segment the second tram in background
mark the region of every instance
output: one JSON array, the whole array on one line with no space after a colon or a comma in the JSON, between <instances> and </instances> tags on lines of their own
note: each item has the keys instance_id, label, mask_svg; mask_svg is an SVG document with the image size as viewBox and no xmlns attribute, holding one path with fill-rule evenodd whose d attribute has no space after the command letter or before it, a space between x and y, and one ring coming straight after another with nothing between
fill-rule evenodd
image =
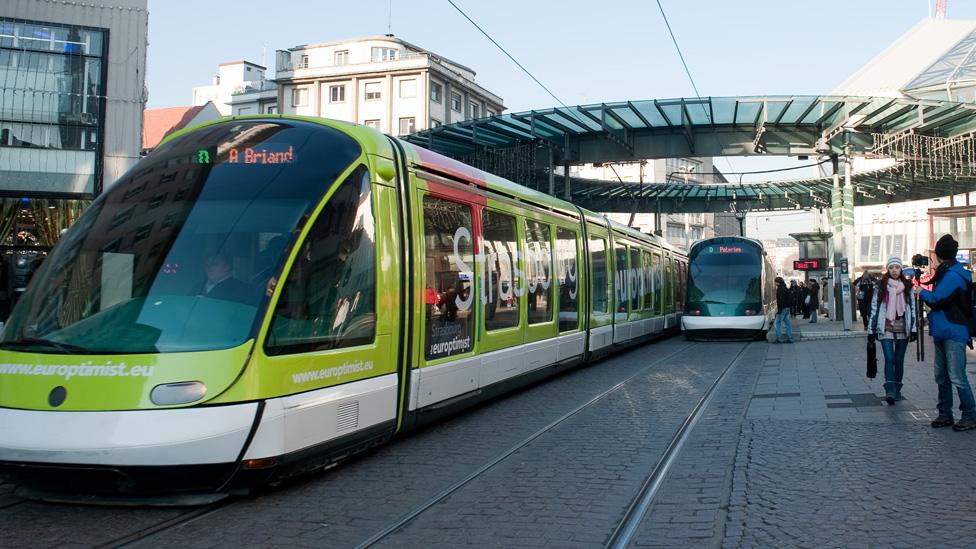
<instances>
[{"instance_id":1,"label":"second tram in background","mask_svg":"<svg viewBox=\"0 0 976 549\"><path fill-rule=\"evenodd\" d=\"M773 269L760 241L742 237L717 237L696 242L689 251L685 315L681 319L682 328L688 339L762 338L771 325L776 311Z\"/></svg>"}]
</instances>

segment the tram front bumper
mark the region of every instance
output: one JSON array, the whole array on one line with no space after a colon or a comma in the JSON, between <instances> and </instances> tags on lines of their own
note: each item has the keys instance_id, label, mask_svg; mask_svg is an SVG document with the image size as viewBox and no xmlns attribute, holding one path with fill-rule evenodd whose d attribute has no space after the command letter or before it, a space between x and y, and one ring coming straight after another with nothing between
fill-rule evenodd
<instances>
[{"instance_id":1,"label":"tram front bumper","mask_svg":"<svg viewBox=\"0 0 976 549\"><path fill-rule=\"evenodd\" d=\"M61 495L73 499L102 495L139 496L216 491L227 483L236 470L238 459L254 423L258 407L255 402L242 405L172 409L100 412L62 412L21 410L0 408L0 473L27 490Z\"/></svg>"},{"instance_id":2,"label":"tram front bumper","mask_svg":"<svg viewBox=\"0 0 976 549\"><path fill-rule=\"evenodd\" d=\"M681 319L682 330L691 335L708 338L713 337L744 337L753 336L768 329L768 319L763 315L747 316L693 316L685 314Z\"/></svg>"}]
</instances>

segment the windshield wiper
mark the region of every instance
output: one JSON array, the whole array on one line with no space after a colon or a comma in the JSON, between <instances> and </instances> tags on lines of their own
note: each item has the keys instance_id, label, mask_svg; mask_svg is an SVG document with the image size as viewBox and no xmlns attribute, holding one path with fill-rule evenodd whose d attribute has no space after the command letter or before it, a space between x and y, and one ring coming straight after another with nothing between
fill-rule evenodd
<instances>
[{"instance_id":1,"label":"windshield wiper","mask_svg":"<svg viewBox=\"0 0 976 549\"><path fill-rule=\"evenodd\" d=\"M722 301L710 300L701 300L698 302L708 304L728 304Z\"/></svg>"},{"instance_id":2,"label":"windshield wiper","mask_svg":"<svg viewBox=\"0 0 976 549\"><path fill-rule=\"evenodd\" d=\"M20 339L13 340L0 343L0 347L17 346L25 345L49 347L63 352L69 354L91 354L92 351L83 347L42 338L25 337Z\"/></svg>"}]
</instances>

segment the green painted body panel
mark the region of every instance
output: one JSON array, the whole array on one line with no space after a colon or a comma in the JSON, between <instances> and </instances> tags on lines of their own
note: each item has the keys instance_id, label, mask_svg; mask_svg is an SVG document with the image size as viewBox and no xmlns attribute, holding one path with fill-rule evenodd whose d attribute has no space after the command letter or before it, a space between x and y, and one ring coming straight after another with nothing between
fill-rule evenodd
<instances>
[{"instance_id":1,"label":"green painted body panel","mask_svg":"<svg viewBox=\"0 0 976 549\"><path fill-rule=\"evenodd\" d=\"M49 354L0 350L0 402L5 407L23 409L73 411L119 410L165 408L151 403L150 392L156 385L197 380L206 384L207 391L202 399L192 405L221 400L220 394L234 383L241 371L253 346L253 340L232 349L182 353L139 354L131 355L83 355ZM58 386L65 387L67 396L60 406L52 407L48 400L51 391Z\"/></svg>"},{"instance_id":2,"label":"green painted body panel","mask_svg":"<svg viewBox=\"0 0 976 549\"><path fill-rule=\"evenodd\" d=\"M63 384L69 396L59 410L158 409L149 399L149 392L158 384L185 381L203 381L208 391L201 401L185 405L220 404L265 399L304 392L397 372L403 348L400 338L403 285L400 263L404 245L413 258L412 310L406 311L414 320L409 338L411 355L405 358L408 369L430 366L559 336L559 291L551 291L551 321L533 325L527 323L528 300L526 294L519 297L520 322L517 327L488 331L480 320L476 325L474 347L468 353L427 361L424 355L425 268L423 197L432 191L431 185L415 172L430 168L429 159L414 146L404 143L409 209L406 213L414 236L405 243L401 234L401 198L397 184L394 148L387 136L368 128L347 123L310 117L256 115L223 119L176 132L161 143L161 148L180 136L214 124L253 119L295 119L335 128L355 138L364 152L340 177L341 181L360 164L365 164L370 174L376 242L376 305L375 338L371 344L332 350L272 356L265 352L264 342L285 283L272 284L268 304L253 341L233 349L206 352L100 356L94 357L0 351L0 364L31 364L30 374L0 375L0 406L44 410L52 409L47 400L51 389ZM550 276L555 286L557 228L571 229L577 236L577 281L578 325L562 334L612 324L615 299L612 284L617 268L613 245L617 240L646 249L656 248L671 249L663 240L608 221L603 215L581 210L569 203L469 167L473 179L453 183L477 216L484 207L515 216L521 251L525 250L527 219L550 227ZM585 262L586 239L591 236L607 239L611 309L608 313L587 316L591 290ZM90 360L90 367L124 364L140 375L116 376L72 375L70 379L63 379L74 367L79 369ZM304 241L338 184L319 203L307 222L301 226L298 242ZM280 279L285 281L302 246L293 246ZM473 313L475 320L484 318L484 305L475 298ZM477 297L484 281L477 275L471 283ZM674 272L668 273L668 294L674 296ZM634 319L652 317L651 311L634 312ZM40 365L38 372L47 372L50 365L51 375L34 374L34 365Z\"/></svg>"}]
</instances>

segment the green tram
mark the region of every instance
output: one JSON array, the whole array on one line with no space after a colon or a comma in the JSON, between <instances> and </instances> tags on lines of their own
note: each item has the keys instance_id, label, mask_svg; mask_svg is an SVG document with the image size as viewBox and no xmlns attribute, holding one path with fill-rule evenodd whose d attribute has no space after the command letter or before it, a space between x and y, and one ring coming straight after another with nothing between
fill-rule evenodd
<instances>
[{"instance_id":1,"label":"green tram","mask_svg":"<svg viewBox=\"0 0 976 549\"><path fill-rule=\"evenodd\" d=\"M604 217L364 127L330 120L285 116L227 118L174 134L100 196L64 235L36 275L0 335L0 469L27 497L201 503L334 463L420 423L679 327L687 272L686 257L659 239L611 222Z\"/></svg>"}]
</instances>

